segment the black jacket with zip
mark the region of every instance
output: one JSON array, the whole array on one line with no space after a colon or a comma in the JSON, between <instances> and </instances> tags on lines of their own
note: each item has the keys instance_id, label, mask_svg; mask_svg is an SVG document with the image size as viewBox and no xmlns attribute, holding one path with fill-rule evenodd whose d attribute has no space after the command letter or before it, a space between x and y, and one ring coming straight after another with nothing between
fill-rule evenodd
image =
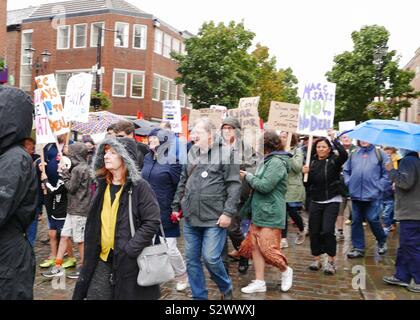
<instances>
[{"instance_id":1,"label":"black jacket with zip","mask_svg":"<svg viewBox=\"0 0 420 320\"><path fill-rule=\"evenodd\" d=\"M335 140L332 143L338 153L332 152L326 159L320 160L316 154L311 162L308 180L308 183L310 187L311 200L316 201L326 201L338 195L342 194L342 186L340 179L342 167L348 158L348 154L339 141Z\"/></svg>"}]
</instances>

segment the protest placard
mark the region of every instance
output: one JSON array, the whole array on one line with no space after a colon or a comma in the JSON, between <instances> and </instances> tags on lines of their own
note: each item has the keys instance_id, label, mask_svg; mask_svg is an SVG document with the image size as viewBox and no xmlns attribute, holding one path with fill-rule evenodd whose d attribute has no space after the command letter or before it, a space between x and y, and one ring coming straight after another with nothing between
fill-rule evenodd
<instances>
[{"instance_id":1,"label":"protest placard","mask_svg":"<svg viewBox=\"0 0 420 320\"><path fill-rule=\"evenodd\" d=\"M64 112L62 103L61 99L56 83L55 78L53 74L48 74L50 75L45 75L36 77L35 79L37 86L40 91L40 99L44 108L53 134L56 136L67 133L70 131L67 123L64 117Z\"/></svg>"},{"instance_id":2,"label":"protest placard","mask_svg":"<svg viewBox=\"0 0 420 320\"><path fill-rule=\"evenodd\" d=\"M92 74L85 73L81 73L71 77L67 84L66 94L65 98L64 109L65 118L67 122L76 121L86 123L88 122L89 110L91 97L91 93L93 78Z\"/></svg>"},{"instance_id":3,"label":"protest placard","mask_svg":"<svg viewBox=\"0 0 420 320\"><path fill-rule=\"evenodd\" d=\"M339 132L341 133L345 131L347 131L353 129L356 125L356 121L341 121L343 122L339 122Z\"/></svg>"},{"instance_id":4,"label":"protest placard","mask_svg":"<svg viewBox=\"0 0 420 320\"><path fill-rule=\"evenodd\" d=\"M162 111L163 109L162 120L170 123L171 125L171 130L176 133L181 133L182 131L181 114L181 105L179 100L166 100L162 101L163 106Z\"/></svg>"},{"instance_id":5,"label":"protest placard","mask_svg":"<svg viewBox=\"0 0 420 320\"><path fill-rule=\"evenodd\" d=\"M333 127L335 108L335 90L336 86L334 83L330 83L326 81L319 81L317 82L304 82L302 86L299 89L299 95L301 100L300 104L298 126L298 133L303 134L317 136L328 136L327 132L329 128Z\"/></svg>"},{"instance_id":6,"label":"protest placard","mask_svg":"<svg viewBox=\"0 0 420 320\"><path fill-rule=\"evenodd\" d=\"M212 109L208 108L204 108L202 109L194 109L190 111L189 118L189 126L193 125L196 120L203 117L208 117L216 129L220 129L221 128L222 118L222 111L220 110Z\"/></svg>"},{"instance_id":7,"label":"protest placard","mask_svg":"<svg viewBox=\"0 0 420 320\"><path fill-rule=\"evenodd\" d=\"M295 133L297 130L298 125L299 105L281 102L272 101L270 107L267 125L271 128L277 130Z\"/></svg>"},{"instance_id":8,"label":"protest placard","mask_svg":"<svg viewBox=\"0 0 420 320\"><path fill-rule=\"evenodd\" d=\"M41 93L39 89L36 89L34 92L35 119L36 135L36 143L39 144L55 143L56 141L51 129L45 109L41 100Z\"/></svg>"},{"instance_id":9,"label":"protest placard","mask_svg":"<svg viewBox=\"0 0 420 320\"><path fill-rule=\"evenodd\" d=\"M226 118L228 114L228 110L226 106L215 105L211 105L210 108L211 109L219 110L223 113L221 114L222 120Z\"/></svg>"}]
</instances>

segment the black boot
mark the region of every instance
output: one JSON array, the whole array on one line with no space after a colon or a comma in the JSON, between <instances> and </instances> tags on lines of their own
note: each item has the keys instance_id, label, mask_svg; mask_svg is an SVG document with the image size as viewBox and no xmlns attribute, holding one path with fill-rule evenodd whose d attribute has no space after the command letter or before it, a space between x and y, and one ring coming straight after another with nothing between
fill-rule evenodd
<instances>
[{"instance_id":1,"label":"black boot","mask_svg":"<svg viewBox=\"0 0 420 320\"><path fill-rule=\"evenodd\" d=\"M249 267L249 262L247 258L241 257L240 256L239 266L238 264L238 269L239 273L244 274L246 273Z\"/></svg>"}]
</instances>

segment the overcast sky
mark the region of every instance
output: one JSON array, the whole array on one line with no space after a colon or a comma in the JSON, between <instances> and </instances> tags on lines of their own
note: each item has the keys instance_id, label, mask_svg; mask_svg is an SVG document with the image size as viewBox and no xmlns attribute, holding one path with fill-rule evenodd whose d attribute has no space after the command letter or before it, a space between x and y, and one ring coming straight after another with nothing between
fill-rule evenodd
<instances>
[{"instance_id":1,"label":"overcast sky","mask_svg":"<svg viewBox=\"0 0 420 320\"><path fill-rule=\"evenodd\" d=\"M391 34L389 44L390 49L396 50L401 57L401 67L405 66L414 55L416 49L420 47L420 34L419 30L420 12L420 1L414 0L295 0L128 0L142 10L152 14L180 30L187 30L195 34L204 21L227 22L231 20L239 21L244 20L246 28L256 33L255 43L259 42L269 47L271 54L276 55L278 68L291 67L298 78L311 80L324 79L325 72L331 69L334 56L346 50L352 50L351 32L359 29L365 25L379 24L386 27ZM59 2L51 0L8 0L8 10L17 9L49 2Z\"/></svg>"}]
</instances>

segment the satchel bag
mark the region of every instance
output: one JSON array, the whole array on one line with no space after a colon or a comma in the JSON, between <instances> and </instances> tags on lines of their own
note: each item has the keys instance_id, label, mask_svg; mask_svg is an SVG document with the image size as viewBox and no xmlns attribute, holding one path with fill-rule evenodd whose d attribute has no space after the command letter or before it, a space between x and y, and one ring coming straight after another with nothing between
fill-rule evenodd
<instances>
[{"instance_id":1,"label":"satchel bag","mask_svg":"<svg viewBox=\"0 0 420 320\"><path fill-rule=\"evenodd\" d=\"M174 279L175 275L173 268L170 262L168 251L168 245L161 222L160 225L160 229L165 242L152 245L144 248L140 255L137 257L137 261L139 269L137 280L138 286L151 286L160 284ZM133 214L132 211L132 190L129 190L129 215L131 234L133 238L135 233Z\"/></svg>"}]
</instances>

